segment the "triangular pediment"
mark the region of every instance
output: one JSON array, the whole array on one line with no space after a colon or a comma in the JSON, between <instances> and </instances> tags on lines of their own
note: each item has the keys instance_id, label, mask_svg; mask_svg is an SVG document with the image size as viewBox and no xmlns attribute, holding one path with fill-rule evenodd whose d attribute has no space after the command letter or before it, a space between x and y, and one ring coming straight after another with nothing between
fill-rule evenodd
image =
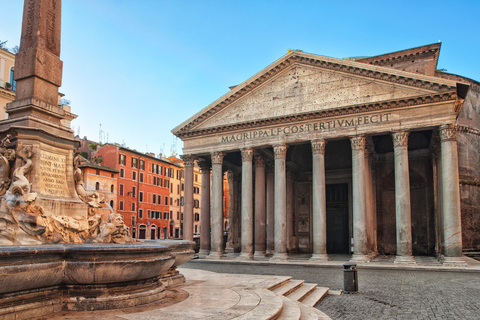
<instances>
[{"instance_id":1,"label":"triangular pediment","mask_svg":"<svg viewBox=\"0 0 480 320\"><path fill-rule=\"evenodd\" d=\"M351 106L366 105L386 101L399 100L432 95L438 93L456 91L455 82L382 67L374 66L347 60L337 59L296 52L291 52L237 87L176 128L171 132L180 136L189 132L194 132L216 128L237 126L242 123L263 122L295 115L303 115L340 109Z\"/></svg>"}]
</instances>

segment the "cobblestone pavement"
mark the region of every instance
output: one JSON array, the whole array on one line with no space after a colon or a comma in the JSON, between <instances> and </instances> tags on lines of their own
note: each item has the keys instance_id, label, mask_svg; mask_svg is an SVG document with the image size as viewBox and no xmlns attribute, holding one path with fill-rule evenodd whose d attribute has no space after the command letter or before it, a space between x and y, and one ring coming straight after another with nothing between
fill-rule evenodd
<instances>
[{"instance_id":1,"label":"cobblestone pavement","mask_svg":"<svg viewBox=\"0 0 480 320\"><path fill-rule=\"evenodd\" d=\"M415 270L372 270L358 269L359 293L355 294L329 295L320 302L316 307L334 319L480 319L480 272L421 271ZM343 272L342 268L306 266L266 265L233 264L193 260L181 266L184 268L194 268L223 273L258 274L285 275L297 279L327 287L333 290L343 289Z\"/></svg>"}]
</instances>

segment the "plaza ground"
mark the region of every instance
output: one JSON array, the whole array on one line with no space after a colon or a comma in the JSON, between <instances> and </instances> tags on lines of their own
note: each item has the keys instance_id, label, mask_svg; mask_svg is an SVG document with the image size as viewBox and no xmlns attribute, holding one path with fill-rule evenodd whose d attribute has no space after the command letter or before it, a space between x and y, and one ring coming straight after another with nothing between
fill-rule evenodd
<instances>
[{"instance_id":1,"label":"plaza ground","mask_svg":"<svg viewBox=\"0 0 480 320\"><path fill-rule=\"evenodd\" d=\"M381 266L368 268L359 266L358 272L359 286L359 294L327 295L316 307L333 319L480 319L480 270L474 268L466 269L448 269L432 264L424 263L425 268L399 268L384 262ZM343 289L343 269L341 265L319 266L304 264L289 265L283 264L256 263L232 263L214 262L203 260L192 260L181 267L192 268L224 273L250 274L261 275L283 275L313 283L335 290ZM436 261L431 257L433 264ZM474 261L468 260L474 265Z\"/></svg>"}]
</instances>

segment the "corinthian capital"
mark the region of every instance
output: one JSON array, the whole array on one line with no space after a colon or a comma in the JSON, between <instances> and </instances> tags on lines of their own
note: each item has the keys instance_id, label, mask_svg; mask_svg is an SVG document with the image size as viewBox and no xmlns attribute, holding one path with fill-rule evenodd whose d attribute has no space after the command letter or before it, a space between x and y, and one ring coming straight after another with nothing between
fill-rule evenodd
<instances>
[{"instance_id":1,"label":"corinthian capital","mask_svg":"<svg viewBox=\"0 0 480 320\"><path fill-rule=\"evenodd\" d=\"M351 146L352 150L361 150L365 149L366 139L366 137L362 135L357 135L359 136L354 136L350 137L351 142Z\"/></svg>"},{"instance_id":2,"label":"corinthian capital","mask_svg":"<svg viewBox=\"0 0 480 320\"><path fill-rule=\"evenodd\" d=\"M193 155L189 154L185 154L187 155L181 155L180 158L184 161L184 165L187 166L192 166L194 165L194 161L197 160L197 157Z\"/></svg>"},{"instance_id":3,"label":"corinthian capital","mask_svg":"<svg viewBox=\"0 0 480 320\"><path fill-rule=\"evenodd\" d=\"M225 155L225 153L221 152L212 152L211 155L212 164L221 164L223 163L223 159Z\"/></svg>"},{"instance_id":4,"label":"corinthian capital","mask_svg":"<svg viewBox=\"0 0 480 320\"><path fill-rule=\"evenodd\" d=\"M315 154L323 154L325 153L326 141L324 140L317 139L311 141L312 149L312 153Z\"/></svg>"},{"instance_id":5,"label":"corinthian capital","mask_svg":"<svg viewBox=\"0 0 480 320\"><path fill-rule=\"evenodd\" d=\"M396 132L392 132L392 136L394 145L395 148L400 147L408 147L408 142L409 132L407 131L394 131Z\"/></svg>"},{"instance_id":6,"label":"corinthian capital","mask_svg":"<svg viewBox=\"0 0 480 320\"><path fill-rule=\"evenodd\" d=\"M202 160L198 160L197 163L200 168L202 174L205 173L210 173L211 166L210 165L208 161L204 159L200 159Z\"/></svg>"},{"instance_id":7,"label":"corinthian capital","mask_svg":"<svg viewBox=\"0 0 480 320\"><path fill-rule=\"evenodd\" d=\"M258 167L265 167L265 159L260 155L256 155L254 156L255 162L255 166Z\"/></svg>"},{"instance_id":8,"label":"corinthian capital","mask_svg":"<svg viewBox=\"0 0 480 320\"><path fill-rule=\"evenodd\" d=\"M244 148L246 149L241 149L241 152L242 162L251 162L253 158L253 149L251 148Z\"/></svg>"},{"instance_id":9,"label":"corinthian capital","mask_svg":"<svg viewBox=\"0 0 480 320\"><path fill-rule=\"evenodd\" d=\"M457 132L457 126L453 124L448 124L440 126L439 131L441 141L456 140Z\"/></svg>"},{"instance_id":10,"label":"corinthian capital","mask_svg":"<svg viewBox=\"0 0 480 320\"><path fill-rule=\"evenodd\" d=\"M287 145L277 145L273 147L274 149L275 158L278 159L284 159L286 158L287 148L288 148Z\"/></svg>"}]
</instances>

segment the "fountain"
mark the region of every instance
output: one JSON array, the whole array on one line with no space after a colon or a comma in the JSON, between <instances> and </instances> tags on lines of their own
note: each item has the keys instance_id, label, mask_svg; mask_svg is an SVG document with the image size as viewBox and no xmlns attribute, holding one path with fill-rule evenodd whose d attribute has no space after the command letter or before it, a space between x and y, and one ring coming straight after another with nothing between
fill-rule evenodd
<instances>
[{"instance_id":1,"label":"fountain","mask_svg":"<svg viewBox=\"0 0 480 320\"><path fill-rule=\"evenodd\" d=\"M124 224L122 215L113 211L104 222L97 210L106 205L98 192L86 190L81 171L78 167L79 157L73 153L77 144L72 130L64 124L77 117L58 106L58 88L61 84L62 74L62 62L60 58L60 34L61 0L25 0L20 49L16 57L15 76L17 83L16 99L7 106L8 119L0 122L0 239L0 318L20 318L39 317L63 310L100 310L140 305L157 301L165 296L165 287L186 281L175 268L193 257L193 241L156 241L140 242L130 237Z\"/></svg>"}]
</instances>

